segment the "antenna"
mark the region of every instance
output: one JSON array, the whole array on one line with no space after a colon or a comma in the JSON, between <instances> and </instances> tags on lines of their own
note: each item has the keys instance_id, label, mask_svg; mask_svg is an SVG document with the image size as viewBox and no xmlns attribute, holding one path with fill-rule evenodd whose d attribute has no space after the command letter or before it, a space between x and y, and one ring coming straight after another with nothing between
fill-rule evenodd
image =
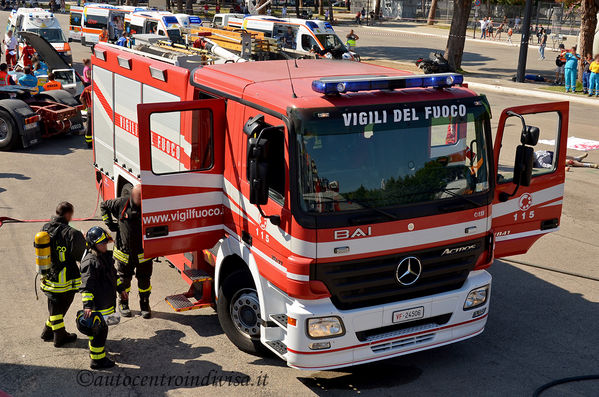
<instances>
[{"instance_id":1,"label":"antenna","mask_svg":"<svg viewBox=\"0 0 599 397\"><path fill-rule=\"evenodd\" d=\"M293 82L292 80L289 66L288 61L285 61L287 67L290 84L292 92L292 94L293 98L297 98L297 96L294 89ZM297 64L296 62L296 66L297 68Z\"/></svg>"}]
</instances>

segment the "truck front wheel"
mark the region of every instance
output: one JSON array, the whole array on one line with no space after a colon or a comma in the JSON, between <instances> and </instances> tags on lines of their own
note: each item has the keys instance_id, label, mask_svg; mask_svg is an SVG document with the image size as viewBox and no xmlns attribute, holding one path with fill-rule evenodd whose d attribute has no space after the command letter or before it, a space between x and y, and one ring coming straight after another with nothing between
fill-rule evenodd
<instances>
[{"instance_id":1,"label":"truck front wheel","mask_svg":"<svg viewBox=\"0 0 599 397\"><path fill-rule=\"evenodd\" d=\"M264 355L267 351L260 341L260 306L257 292L250 275L247 271L237 270L226 277L219 289L219 295L217 303L217 309L219 321L225 333L232 343L241 350L247 353L257 355Z\"/></svg>"},{"instance_id":2,"label":"truck front wheel","mask_svg":"<svg viewBox=\"0 0 599 397\"><path fill-rule=\"evenodd\" d=\"M3 110L0 110L0 150L10 150L15 149L19 142L19 134L14 122L12 118L9 113Z\"/></svg>"}]
</instances>

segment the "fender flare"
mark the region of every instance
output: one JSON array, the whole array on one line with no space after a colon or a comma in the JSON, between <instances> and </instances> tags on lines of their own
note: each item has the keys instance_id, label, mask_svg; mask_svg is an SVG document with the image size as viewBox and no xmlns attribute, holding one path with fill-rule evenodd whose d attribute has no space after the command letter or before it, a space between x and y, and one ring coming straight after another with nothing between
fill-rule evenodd
<instances>
[{"instance_id":1,"label":"fender flare","mask_svg":"<svg viewBox=\"0 0 599 397\"><path fill-rule=\"evenodd\" d=\"M64 90L52 90L50 91L42 91L34 96L38 99L46 99L66 105L75 107L81 104L73 95L68 92Z\"/></svg>"}]
</instances>

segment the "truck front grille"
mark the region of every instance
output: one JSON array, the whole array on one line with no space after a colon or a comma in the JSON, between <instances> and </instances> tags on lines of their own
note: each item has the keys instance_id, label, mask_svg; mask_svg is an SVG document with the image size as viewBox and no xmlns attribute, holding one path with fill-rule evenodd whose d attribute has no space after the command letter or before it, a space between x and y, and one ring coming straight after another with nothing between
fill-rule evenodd
<instances>
[{"instance_id":1,"label":"truck front grille","mask_svg":"<svg viewBox=\"0 0 599 397\"><path fill-rule=\"evenodd\" d=\"M346 310L406 300L449 291L461 288L469 273L474 267L477 259L487 247L488 239L480 238L474 240L422 250L407 252L400 254L369 259L329 263L318 263L313 265L311 279L323 281L332 295L331 300L336 307L341 310ZM422 271L418 280L411 285L407 286L400 284L396 277L396 272L400 261L408 257L414 257L420 260ZM466 250L461 247L471 247Z\"/></svg>"}]
</instances>

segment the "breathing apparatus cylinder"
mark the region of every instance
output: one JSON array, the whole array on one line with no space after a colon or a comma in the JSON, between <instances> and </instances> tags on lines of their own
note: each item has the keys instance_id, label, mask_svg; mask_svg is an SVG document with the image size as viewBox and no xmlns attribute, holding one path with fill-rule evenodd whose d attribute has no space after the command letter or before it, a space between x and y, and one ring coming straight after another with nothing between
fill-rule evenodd
<instances>
[{"instance_id":1,"label":"breathing apparatus cylinder","mask_svg":"<svg viewBox=\"0 0 599 397\"><path fill-rule=\"evenodd\" d=\"M36 267L37 273L42 274L49 270L51 267L51 251L50 236L46 231L41 231L36 234L34 240L34 244L36 260Z\"/></svg>"}]
</instances>

